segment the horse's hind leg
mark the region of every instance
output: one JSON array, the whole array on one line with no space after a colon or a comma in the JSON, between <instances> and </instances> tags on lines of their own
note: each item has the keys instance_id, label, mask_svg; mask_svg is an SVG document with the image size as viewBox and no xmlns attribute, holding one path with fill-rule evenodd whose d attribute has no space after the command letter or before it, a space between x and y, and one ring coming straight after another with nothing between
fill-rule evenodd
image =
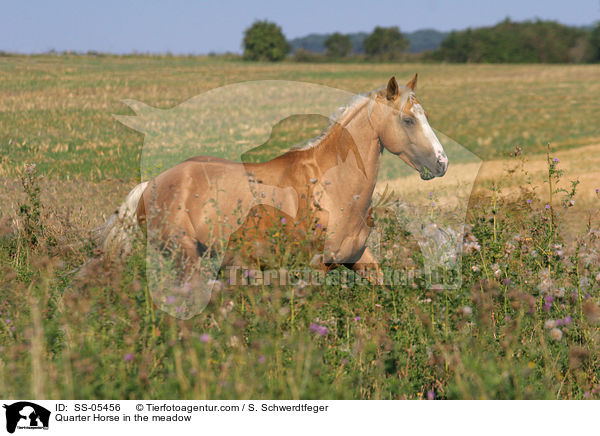
<instances>
[{"instance_id":1,"label":"horse's hind leg","mask_svg":"<svg viewBox=\"0 0 600 436\"><path fill-rule=\"evenodd\" d=\"M362 277L368 280L374 284L384 284L384 277L383 273L380 268L376 259L369 248L367 247L364 251L360 259L355 263L351 265L351 268L358 274Z\"/></svg>"}]
</instances>

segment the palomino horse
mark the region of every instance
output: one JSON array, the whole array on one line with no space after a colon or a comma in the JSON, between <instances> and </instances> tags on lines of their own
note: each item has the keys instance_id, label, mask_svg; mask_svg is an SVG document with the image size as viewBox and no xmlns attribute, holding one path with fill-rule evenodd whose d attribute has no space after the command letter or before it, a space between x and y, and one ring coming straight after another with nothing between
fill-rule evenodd
<instances>
[{"instance_id":1,"label":"palomino horse","mask_svg":"<svg viewBox=\"0 0 600 436\"><path fill-rule=\"evenodd\" d=\"M242 255L259 258L273 250L266 237L267 230L276 224L295 237L306 237L309 233L315 238L315 261L325 270L340 265L351 267L360 274L366 274L366 265L376 265L376 260L367 247L367 241L372 225L370 214L371 203L384 147L418 171L424 180L443 176L448 168L448 159L414 93L417 80L417 75L401 88L393 76L386 86L355 98L317 139L300 149L295 149L264 163L239 163L213 157L194 157L167 170L150 181L142 183L132 190L124 203L107 224L102 246L106 252L120 251L127 242L126 229L138 224L159 243L161 251L179 251L182 271L187 289L203 286L209 277L198 273L194 266L202 257L217 257L217 269L229 265L240 265ZM243 240L246 250L232 250L228 246L234 240Z\"/></svg>"}]
</instances>

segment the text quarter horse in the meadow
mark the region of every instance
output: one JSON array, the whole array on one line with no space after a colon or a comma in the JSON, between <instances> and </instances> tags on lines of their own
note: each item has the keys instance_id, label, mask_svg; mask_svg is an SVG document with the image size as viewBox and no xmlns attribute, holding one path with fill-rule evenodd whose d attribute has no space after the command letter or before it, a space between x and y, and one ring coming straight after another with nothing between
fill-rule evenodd
<instances>
[{"instance_id":1,"label":"text quarter horse in the meadow","mask_svg":"<svg viewBox=\"0 0 600 436\"><path fill-rule=\"evenodd\" d=\"M209 301L213 281L219 269L227 266L257 264L275 249L267 231L276 225L291 238L311 238L308 248L312 266L316 264L325 271L341 265L349 266L359 274L368 274L367 267L378 265L366 244L372 227L371 204L384 148L418 171L423 180L444 176L448 167L448 158L428 122L426 113L415 96L417 75L404 86L399 86L394 76L389 80L387 86L357 97L336 117L322 134L306 146L288 152L264 163L240 163L214 157L197 157L189 159L136 186L106 225L101 246L106 254L125 254L130 246L131 229L139 227L146 231L148 241L153 240L159 259L171 253L178 273L175 282L165 286L178 287L189 293L200 293L203 307ZM201 265L203 259L212 259L208 269Z\"/></svg>"}]
</instances>

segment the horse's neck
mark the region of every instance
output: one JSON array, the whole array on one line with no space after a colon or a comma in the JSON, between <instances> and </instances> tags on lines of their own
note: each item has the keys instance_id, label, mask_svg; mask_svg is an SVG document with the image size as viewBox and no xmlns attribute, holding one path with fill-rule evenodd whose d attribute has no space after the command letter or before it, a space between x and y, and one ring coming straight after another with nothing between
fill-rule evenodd
<instances>
[{"instance_id":1,"label":"horse's neck","mask_svg":"<svg viewBox=\"0 0 600 436\"><path fill-rule=\"evenodd\" d=\"M348 186L360 186L362 191L374 190L381 159L381 147L376 133L370 123L367 103L358 108L356 113L341 118L340 123L333 126L320 144L315 147L315 158L324 174L328 170L341 165L352 165L359 172L346 170L339 171L342 183L348 182ZM357 177L362 180L357 185ZM361 194L357 192L353 194Z\"/></svg>"}]
</instances>

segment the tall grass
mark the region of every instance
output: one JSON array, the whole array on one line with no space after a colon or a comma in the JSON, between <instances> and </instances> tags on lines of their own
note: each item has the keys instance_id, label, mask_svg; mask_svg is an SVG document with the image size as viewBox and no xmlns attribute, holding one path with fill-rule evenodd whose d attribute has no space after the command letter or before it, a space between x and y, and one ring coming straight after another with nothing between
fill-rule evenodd
<instances>
[{"instance_id":1,"label":"tall grass","mask_svg":"<svg viewBox=\"0 0 600 436\"><path fill-rule=\"evenodd\" d=\"M146 286L144 241L138 241L133 254L123 263L110 264L94 256L85 275L75 279L72 270L92 253L92 240L81 238L78 246L59 243L70 238L75 229L56 218L56 205L39 201L39 176L32 166L22 173L25 191L19 212L1 224L0 245L0 396L18 398L356 398L360 399L491 398L599 398L600 234L598 217L591 217L588 228L571 246L562 238L563 223L576 192L558 192L554 183L564 176L549 150L548 180L552 197L543 198L525 183L517 200L503 195L501 182L472 199L463 245L462 286L459 290L434 290L419 281L397 286L375 286L363 280L329 281L321 286L299 281L294 286L228 285L225 275L220 277L223 286L203 313L189 320L178 320L157 309ZM405 223L380 213L375 219L383 234L382 243L391 243L394 249L380 261L383 269L406 269L422 267L422 256ZM306 265L289 256L285 265L289 270ZM41 217L38 226L30 226L32 217ZM273 232L273 243L280 241Z\"/></svg>"}]
</instances>

